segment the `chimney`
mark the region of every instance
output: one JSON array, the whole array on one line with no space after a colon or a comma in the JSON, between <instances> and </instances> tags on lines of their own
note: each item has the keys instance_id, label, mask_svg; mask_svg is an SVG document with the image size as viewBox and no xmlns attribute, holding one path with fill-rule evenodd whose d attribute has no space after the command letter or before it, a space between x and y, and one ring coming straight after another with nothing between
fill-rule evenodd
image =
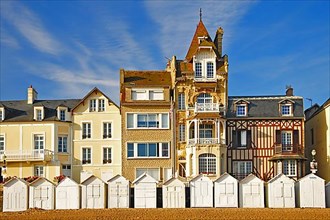
<instances>
[{"instance_id":1,"label":"chimney","mask_svg":"<svg viewBox=\"0 0 330 220\"><path fill-rule=\"evenodd\" d=\"M37 94L38 94L34 88L33 89L32 84L28 89L28 95L27 104L33 104L36 99L37 101Z\"/></svg>"},{"instance_id":2,"label":"chimney","mask_svg":"<svg viewBox=\"0 0 330 220\"><path fill-rule=\"evenodd\" d=\"M221 58L222 56L222 43L224 31L223 30L221 27L219 27L216 32L216 35L214 41L215 45L220 56Z\"/></svg>"},{"instance_id":3,"label":"chimney","mask_svg":"<svg viewBox=\"0 0 330 220\"><path fill-rule=\"evenodd\" d=\"M293 88L291 86L287 86L286 89L286 96L293 96Z\"/></svg>"}]
</instances>

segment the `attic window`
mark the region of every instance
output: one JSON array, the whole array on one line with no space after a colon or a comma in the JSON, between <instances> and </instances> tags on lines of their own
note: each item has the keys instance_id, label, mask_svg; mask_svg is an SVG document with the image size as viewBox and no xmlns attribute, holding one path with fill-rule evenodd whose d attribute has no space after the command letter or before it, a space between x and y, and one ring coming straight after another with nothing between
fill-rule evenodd
<instances>
[{"instance_id":1,"label":"attic window","mask_svg":"<svg viewBox=\"0 0 330 220\"><path fill-rule=\"evenodd\" d=\"M245 113L247 113L246 108L247 107L246 104L240 104L236 105L236 116L244 116L248 115Z\"/></svg>"},{"instance_id":2,"label":"attic window","mask_svg":"<svg viewBox=\"0 0 330 220\"><path fill-rule=\"evenodd\" d=\"M3 121L4 119L4 109L2 108L0 108L0 121Z\"/></svg>"},{"instance_id":3,"label":"attic window","mask_svg":"<svg viewBox=\"0 0 330 220\"><path fill-rule=\"evenodd\" d=\"M61 121L66 121L67 119L67 107L58 107L57 112L58 119Z\"/></svg>"},{"instance_id":4,"label":"attic window","mask_svg":"<svg viewBox=\"0 0 330 220\"><path fill-rule=\"evenodd\" d=\"M281 110L281 115L284 116L291 116L292 114L292 105L290 104L282 104L281 106L280 104Z\"/></svg>"},{"instance_id":5,"label":"attic window","mask_svg":"<svg viewBox=\"0 0 330 220\"><path fill-rule=\"evenodd\" d=\"M35 107L34 110L34 120L38 121L42 121L44 118L44 108L42 107Z\"/></svg>"}]
</instances>

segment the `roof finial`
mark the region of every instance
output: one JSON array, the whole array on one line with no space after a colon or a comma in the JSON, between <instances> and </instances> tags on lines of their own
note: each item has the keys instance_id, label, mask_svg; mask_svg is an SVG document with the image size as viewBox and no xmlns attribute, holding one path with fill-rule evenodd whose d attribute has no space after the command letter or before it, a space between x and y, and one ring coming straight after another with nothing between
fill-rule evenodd
<instances>
[{"instance_id":1,"label":"roof finial","mask_svg":"<svg viewBox=\"0 0 330 220\"><path fill-rule=\"evenodd\" d=\"M202 9L200 7L200 21L202 21Z\"/></svg>"}]
</instances>

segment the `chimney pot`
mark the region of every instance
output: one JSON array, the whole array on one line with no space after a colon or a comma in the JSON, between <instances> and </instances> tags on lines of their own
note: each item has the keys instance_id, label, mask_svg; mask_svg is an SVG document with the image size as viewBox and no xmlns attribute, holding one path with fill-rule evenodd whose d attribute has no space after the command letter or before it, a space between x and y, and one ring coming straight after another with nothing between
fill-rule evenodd
<instances>
[{"instance_id":1,"label":"chimney pot","mask_svg":"<svg viewBox=\"0 0 330 220\"><path fill-rule=\"evenodd\" d=\"M293 96L293 89L294 88L290 87L288 88L287 88L286 92L286 96Z\"/></svg>"}]
</instances>

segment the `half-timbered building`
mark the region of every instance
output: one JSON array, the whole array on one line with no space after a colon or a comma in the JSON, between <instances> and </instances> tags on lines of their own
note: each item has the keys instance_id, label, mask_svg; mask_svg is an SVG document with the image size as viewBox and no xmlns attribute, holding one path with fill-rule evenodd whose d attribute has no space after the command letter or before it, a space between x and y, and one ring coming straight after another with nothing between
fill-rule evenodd
<instances>
[{"instance_id":1,"label":"half-timbered building","mask_svg":"<svg viewBox=\"0 0 330 220\"><path fill-rule=\"evenodd\" d=\"M303 97L293 96L293 88L288 88L286 95L272 96L253 96L229 97L228 101L227 122L227 135L228 153L227 160L228 172L238 179L242 179L252 172L258 177L266 181L272 178L279 173L283 173L288 176L296 179L304 176L304 126Z\"/></svg>"}]
</instances>

